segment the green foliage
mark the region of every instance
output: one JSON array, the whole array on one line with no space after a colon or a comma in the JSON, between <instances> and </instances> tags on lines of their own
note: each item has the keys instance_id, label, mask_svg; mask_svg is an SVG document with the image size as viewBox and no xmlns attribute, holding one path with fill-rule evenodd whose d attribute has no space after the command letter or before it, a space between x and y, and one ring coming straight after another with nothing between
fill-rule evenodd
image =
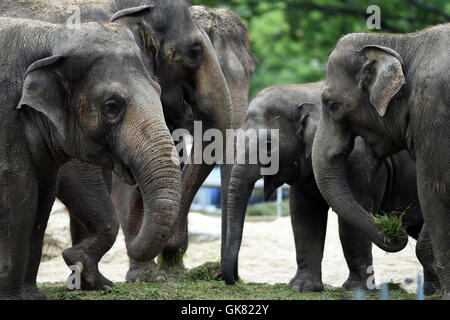
<instances>
[{"instance_id":1,"label":"green foliage","mask_svg":"<svg viewBox=\"0 0 450 320\"><path fill-rule=\"evenodd\" d=\"M185 271L181 276L181 280L205 281L218 280L220 275L220 261L216 262L207 262L204 264L194 268Z\"/></svg>"},{"instance_id":2,"label":"green foliage","mask_svg":"<svg viewBox=\"0 0 450 320\"><path fill-rule=\"evenodd\" d=\"M404 210L395 210L389 213L385 213L377 214L379 213L372 214L373 219L374 217L375 222L380 228L386 236L393 240L399 240L404 236L406 231L403 225L402 220L406 214L408 210L412 209L412 203Z\"/></svg>"},{"instance_id":3,"label":"green foliage","mask_svg":"<svg viewBox=\"0 0 450 320\"><path fill-rule=\"evenodd\" d=\"M254 96L259 90L270 85L288 83L301 83L315 81L323 79L328 55L340 37L350 32L369 31L365 22L369 16L366 12L368 5L378 5L381 10L381 30L374 30L384 32L413 32L431 25L450 21L450 2L446 0L345 0L286 0L282 1L268 0L194 0L192 4L202 4L212 7L227 7L239 14L247 24L252 37L251 47L253 54L258 58L258 64L251 84L250 97Z\"/></svg>"},{"instance_id":4,"label":"green foliage","mask_svg":"<svg viewBox=\"0 0 450 320\"><path fill-rule=\"evenodd\" d=\"M82 291L80 290L70 291L63 285L48 285L40 286L41 290L46 294L48 300L212 300L333 300L349 300L354 299L354 292L346 291L340 288L336 288L325 285L325 290L322 292L308 293L298 293L293 291L287 284L247 283L240 281L232 286L226 285L224 281L182 280L177 281L148 283L116 283L114 288L103 291ZM411 294L407 293L397 285L389 284L389 300L416 300L416 294ZM378 300L380 295L379 292L366 293L366 300ZM442 297L436 294L425 299L439 299Z\"/></svg>"},{"instance_id":5,"label":"green foliage","mask_svg":"<svg viewBox=\"0 0 450 320\"><path fill-rule=\"evenodd\" d=\"M161 252L158 256L158 260L159 264L164 266L166 267L179 266L182 262L184 252L181 248L177 253L173 253L167 254L169 253Z\"/></svg>"},{"instance_id":6,"label":"green foliage","mask_svg":"<svg viewBox=\"0 0 450 320\"><path fill-rule=\"evenodd\" d=\"M249 205L247 208L246 215L249 216L276 216L277 212L277 203L273 201L271 202L266 202L258 203L253 205ZM282 202L282 216L289 216L290 211L289 206L289 200L285 200L283 201Z\"/></svg>"}]
</instances>

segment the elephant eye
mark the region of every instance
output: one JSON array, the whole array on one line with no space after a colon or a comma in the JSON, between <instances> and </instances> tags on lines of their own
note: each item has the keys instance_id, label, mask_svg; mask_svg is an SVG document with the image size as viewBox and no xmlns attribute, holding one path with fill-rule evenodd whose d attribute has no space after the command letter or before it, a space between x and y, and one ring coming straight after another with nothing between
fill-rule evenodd
<instances>
[{"instance_id":1,"label":"elephant eye","mask_svg":"<svg viewBox=\"0 0 450 320\"><path fill-rule=\"evenodd\" d=\"M328 112L333 116L334 116L336 112L337 112L339 108L339 104L336 102L332 100L328 100L325 105Z\"/></svg>"},{"instance_id":2,"label":"elephant eye","mask_svg":"<svg viewBox=\"0 0 450 320\"><path fill-rule=\"evenodd\" d=\"M189 47L188 51L188 55L190 62L192 65L196 65L201 61L203 53L203 49L200 42L195 42Z\"/></svg>"},{"instance_id":3,"label":"elephant eye","mask_svg":"<svg viewBox=\"0 0 450 320\"><path fill-rule=\"evenodd\" d=\"M123 107L123 103L121 103L116 100L111 99L104 103L103 108L102 106L102 111L107 120L110 121L116 122L117 118L119 118L120 114L122 113Z\"/></svg>"}]
</instances>

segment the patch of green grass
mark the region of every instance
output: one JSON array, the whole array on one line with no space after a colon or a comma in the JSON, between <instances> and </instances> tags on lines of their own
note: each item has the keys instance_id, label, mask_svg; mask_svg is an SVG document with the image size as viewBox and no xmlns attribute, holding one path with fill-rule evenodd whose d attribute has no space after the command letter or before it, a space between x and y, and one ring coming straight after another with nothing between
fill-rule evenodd
<instances>
[{"instance_id":1,"label":"patch of green grass","mask_svg":"<svg viewBox=\"0 0 450 320\"><path fill-rule=\"evenodd\" d=\"M207 263L191 269L184 271L180 279L185 281L188 280L194 280L192 281L200 280L205 281L218 280L220 275L220 262L207 262Z\"/></svg>"},{"instance_id":2,"label":"patch of green grass","mask_svg":"<svg viewBox=\"0 0 450 320\"><path fill-rule=\"evenodd\" d=\"M355 292L345 290L325 285L325 290L321 292L309 293L296 293L287 284L247 283L239 281L234 285L226 285L224 281L217 281L221 265L217 262L208 262L200 266L183 272L179 279L175 281L147 283L116 283L113 289L102 291L70 291L63 285L40 285L41 289L46 295L48 300L348 300L355 299ZM417 295L407 293L399 284L389 283L389 300L415 300ZM378 300L380 296L379 291L364 294L366 300ZM426 299L439 299L440 295L434 295Z\"/></svg>"},{"instance_id":3,"label":"patch of green grass","mask_svg":"<svg viewBox=\"0 0 450 320\"><path fill-rule=\"evenodd\" d=\"M408 210L412 207L411 203L405 210L395 210L389 213L385 213L379 214L378 213L372 214L373 219L374 219L376 224L378 225L385 235L387 235L390 239L395 240L399 240L404 236L406 231L402 223L402 219L406 214Z\"/></svg>"},{"instance_id":4,"label":"patch of green grass","mask_svg":"<svg viewBox=\"0 0 450 320\"><path fill-rule=\"evenodd\" d=\"M163 252L158 255L158 261L159 265L163 265L167 267L177 266L181 264L183 259L184 251L180 248L178 252L169 254Z\"/></svg>"},{"instance_id":5,"label":"patch of green grass","mask_svg":"<svg viewBox=\"0 0 450 320\"><path fill-rule=\"evenodd\" d=\"M350 300L355 298L354 292L346 291L342 289L326 286L324 292L306 293L299 293L295 292L286 284L246 283L241 281L233 285L227 285L222 281L186 280L180 280L164 283L116 283L114 288L104 291L68 291L65 286L41 286L41 288L49 300ZM408 293L401 289L393 289L389 291L389 300L415 300L417 295ZM364 294L367 300L378 300L380 295L378 292ZM439 296L433 296L426 299L439 299Z\"/></svg>"}]
</instances>

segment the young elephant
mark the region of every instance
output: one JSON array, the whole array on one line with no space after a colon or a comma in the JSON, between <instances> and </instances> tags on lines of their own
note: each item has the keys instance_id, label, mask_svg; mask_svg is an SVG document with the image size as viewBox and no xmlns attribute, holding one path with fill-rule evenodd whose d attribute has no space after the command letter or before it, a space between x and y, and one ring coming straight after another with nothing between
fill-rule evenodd
<instances>
[{"instance_id":1,"label":"young elephant","mask_svg":"<svg viewBox=\"0 0 450 320\"><path fill-rule=\"evenodd\" d=\"M274 175L264 175L264 194L266 201L278 187L285 183L290 184L290 202L291 218L295 241L298 270L289 285L295 290L306 292L323 290L321 275L321 267L329 206L320 194L315 182L312 169L311 150L316 129L320 116L320 92L323 82L309 84L276 86L262 90L250 103L243 130L279 129L279 171ZM369 182L368 173L371 169L372 159L365 149L366 143L358 136L348 160L347 170L352 191L359 203L369 210L389 212L395 209L403 209L418 201L415 180L415 164L406 152L401 152L386 159L380 166L373 179ZM233 284L237 279L238 254L241 242L246 208L255 183L261 176L261 164L234 164L229 192L227 241L224 262L224 279L229 284ZM367 288L367 279L373 275L371 247L371 241L364 235L339 218L339 233L350 275L343 285L344 289ZM417 239L418 235L423 223L420 210L415 208L407 211L403 221L409 235Z\"/></svg>"},{"instance_id":2,"label":"young elephant","mask_svg":"<svg viewBox=\"0 0 450 320\"><path fill-rule=\"evenodd\" d=\"M350 34L340 39L328 60L326 78L321 97L324 105L313 147L313 166L317 184L323 196L340 217L366 234L378 247L395 252L406 246L406 237L397 242L388 238L382 233L366 210L357 204L351 193L346 178L345 162L355 134L362 136L371 149L375 163L381 163L387 156L406 148L416 162L418 194L425 224L416 248L417 253L426 270L435 270L446 293L446 298L450 298L450 160L450 81L450 24L444 24L411 34L397 34L361 33Z\"/></svg>"},{"instance_id":3,"label":"young elephant","mask_svg":"<svg viewBox=\"0 0 450 320\"><path fill-rule=\"evenodd\" d=\"M134 237L126 244L133 257L139 260L152 259L163 249L173 228L179 204L180 180L179 164L173 161L174 144L164 121L158 86L145 70L139 49L129 31L118 24L85 23L73 28L30 20L0 18L0 245L0 298L42 298L35 283L40 261L43 237L54 198L58 168L72 158L109 168L128 182L137 183L143 195L145 211L144 218L136 226Z\"/></svg>"}]
</instances>

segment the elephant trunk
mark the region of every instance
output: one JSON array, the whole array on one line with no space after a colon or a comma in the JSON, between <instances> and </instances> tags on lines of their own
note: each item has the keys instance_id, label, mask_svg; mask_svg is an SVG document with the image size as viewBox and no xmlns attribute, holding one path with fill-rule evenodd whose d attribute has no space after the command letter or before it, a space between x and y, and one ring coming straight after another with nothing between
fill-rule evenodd
<instances>
[{"instance_id":1,"label":"elephant trunk","mask_svg":"<svg viewBox=\"0 0 450 320\"><path fill-rule=\"evenodd\" d=\"M195 75L195 86L198 90L195 98L196 102L196 109L201 120L206 120L205 128L213 128L218 129L222 134L226 138L226 129L232 129L233 113L233 108L229 89L216 54L209 38L205 32L201 31L203 37L202 41L203 51L202 61ZM225 152L225 143L223 149Z\"/></svg>"},{"instance_id":2,"label":"elephant trunk","mask_svg":"<svg viewBox=\"0 0 450 320\"><path fill-rule=\"evenodd\" d=\"M350 149L351 141L349 137L343 139L337 130L333 133L333 125L326 123L322 116L315 137L313 147L313 168L316 181L319 188L323 196L328 203L337 214L341 218L350 225L365 233L370 240L376 245L387 252L396 252L402 250L406 245L408 239L406 233L397 240L391 239L382 232L376 224L373 218L355 199L347 181L346 169L347 157Z\"/></svg>"},{"instance_id":3,"label":"elephant trunk","mask_svg":"<svg viewBox=\"0 0 450 320\"><path fill-rule=\"evenodd\" d=\"M227 284L234 284L238 277L237 267L238 257L242 239L244 220L247 206L256 182L261 176L258 165L243 165L235 164L232 170L229 188L227 212L227 237L222 264L222 276Z\"/></svg>"},{"instance_id":4,"label":"elephant trunk","mask_svg":"<svg viewBox=\"0 0 450 320\"><path fill-rule=\"evenodd\" d=\"M127 227L127 236L126 243L129 254L134 259L140 261L147 261L152 259L160 253L172 235L179 207L181 184L180 169L173 142L164 120L161 103L155 93L154 99L139 99L135 108L129 108L121 128L121 138L118 147L118 154L125 155L121 159L131 173L138 185L142 197L143 211L135 208L130 211Z\"/></svg>"},{"instance_id":5,"label":"elephant trunk","mask_svg":"<svg viewBox=\"0 0 450 320\"><path fill-rule=\"evenodd\" d=\"M232 128L232 120L233 112L232 103L229 90L218 60L209 38L204 31L201 31L202 35L203 56L201 64L195 75L195 85L196 91L194 99L196 104L192 106L198 118L203 121L203 130L212 129L216 129L220 131L223 137L223 145L222 152L225 161L227 138L226 130ZM204 150L203 142L194 136L194 143L191 154L191 163L183 165L182 174L182 195L180 209L176 229L175 237L170 241L165 249L166 252L171 253L177 252L184 245L186 245L187 233L187 216L192 202L197 192L207 177L214 168L215 164L208 164L204 162L194 161L199 158L198 150Z\"/></svg>"}]
</instances>

